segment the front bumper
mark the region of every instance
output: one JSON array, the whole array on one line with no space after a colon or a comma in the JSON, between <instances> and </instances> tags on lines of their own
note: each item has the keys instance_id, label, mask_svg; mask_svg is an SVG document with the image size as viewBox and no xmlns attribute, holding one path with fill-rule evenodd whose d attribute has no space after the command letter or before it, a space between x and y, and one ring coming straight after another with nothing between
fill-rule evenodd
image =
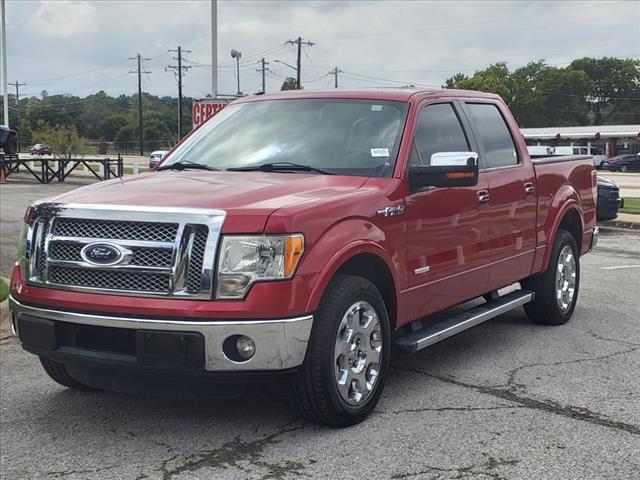
<instances>
[{"instance_id":1,"label":"front bumper","mask_svg":"<svg viewBox=\"0 0 640 480\"><path fill-rule=\"evenodd\" d=\"M287 319L261 320L190 321L140 318L70 312L25 305L10 296L9 303L13 313L12 324L25 349L44 356L59 357L63 354L64 358L79 362L118 364L122 366L144 367L149 364L148 346L144 342L146 337L159 344L166 344L172 333L181 343L193 338L196 346L203 345L203 358L196 367L211 372L257 371L273 371L290 369L303 364L313 321L313 315ZM233 361L225 354L224 345L226 339L239 335L250 337L256 344L255 354L248 361ZM74 330L69 325L79 327L85 326L98 327L85 336L92 335L102 337L91 341L90 346L76 342ZM104 339L114 336L117 347L127 344L130 348L118 351ZM21 333L21 322L36 332L29 335Z\"/></svg>"}]
</instances>

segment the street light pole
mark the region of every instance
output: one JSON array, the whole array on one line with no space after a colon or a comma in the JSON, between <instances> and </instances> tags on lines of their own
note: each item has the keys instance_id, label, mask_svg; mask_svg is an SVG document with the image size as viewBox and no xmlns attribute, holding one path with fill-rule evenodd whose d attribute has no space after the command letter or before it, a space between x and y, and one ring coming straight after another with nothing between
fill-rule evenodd
<instances>
[{"instance_id":1,"label":"street light pole","mask_svg":"<svg viewBox=\"0 0 640 480\"><path fill-rule=\"evenodd\" d=\"M237 69L237 95L239 96L243 95L240 89L239 63L240 59L242 56L241 52L234 49L232 49L231 52L231 57L236 59Z\"/></svg>"},{"instance_id":2,"label":"street light pole","mask_svg":"<svg viewBox=\"0 0 640 480\"><path fill-rule=\"evenodd\" d=\"M2 77L3 87L3 97L4 119L4 124L9 126L9 117L8 94L8 84L7 61L7 52L6 29L6 11L5 0L0 0L2 29L2 53L3 73Z\"/></svg>"}]
</instances>

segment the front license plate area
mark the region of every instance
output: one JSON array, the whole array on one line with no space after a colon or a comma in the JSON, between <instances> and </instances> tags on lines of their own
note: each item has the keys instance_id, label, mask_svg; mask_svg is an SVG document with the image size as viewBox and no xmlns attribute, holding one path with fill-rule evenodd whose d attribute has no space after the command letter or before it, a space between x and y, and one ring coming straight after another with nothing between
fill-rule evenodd
<instances>
[{"instance_id":1,"label":"front license plate area","mask_svg":"<svg viewBox=\"0 0 640 480\"><path fill-rule=\"evenodd\" d=\"M187 332L170 332L147 330L138 330L136 334L136 341L138 362L143 365L166 369L185 369L202 370L204 366L205 352L203 336L199 333Z\"/></svg>"}]
</instances>

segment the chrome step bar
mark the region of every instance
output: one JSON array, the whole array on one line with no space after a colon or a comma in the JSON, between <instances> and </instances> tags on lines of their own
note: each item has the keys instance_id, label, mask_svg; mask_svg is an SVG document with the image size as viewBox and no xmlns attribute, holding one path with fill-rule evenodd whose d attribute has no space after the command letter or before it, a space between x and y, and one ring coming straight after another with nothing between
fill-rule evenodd
<instances>
[{"instance_id":1,"label":"chrome step bar","mask_svg":"<svg viewBox=\"0 0 640 480\"><path fill-rule=\"evenodd\" d=\"M461 313L438 321L434 323L408 333L399 332L394 340L394 350L406 353L413 353L455 335L532 301L534 297L534 292L523 290L517 290Z\"/></svg>"}]
</instances>

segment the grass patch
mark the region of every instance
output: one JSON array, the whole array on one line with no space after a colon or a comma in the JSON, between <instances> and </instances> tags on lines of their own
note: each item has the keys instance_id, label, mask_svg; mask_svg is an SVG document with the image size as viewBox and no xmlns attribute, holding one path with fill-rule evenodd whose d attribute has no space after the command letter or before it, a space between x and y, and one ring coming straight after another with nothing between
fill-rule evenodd
<instances>
[{"instance_id":1,"label":"grass patch","mask_svg":"<svg viewBox=\"0 0 640 480\"><path fill-rule=\"evenodd\" d=\"M9 288L8 286L3 279L0 278L0 302L5 300L9 295Z\"/></svg>"},{"instance_id":2,"label":"grass patch","mask_svg":"<svg viewBox=\"0 0 640 480\"><path fill-rule=\"evenodd\" d=\"M622 213L636 214L640 215L640 197L624 197L624 208L620 209L621 214Z\"/></svg>"}]
</instances>

